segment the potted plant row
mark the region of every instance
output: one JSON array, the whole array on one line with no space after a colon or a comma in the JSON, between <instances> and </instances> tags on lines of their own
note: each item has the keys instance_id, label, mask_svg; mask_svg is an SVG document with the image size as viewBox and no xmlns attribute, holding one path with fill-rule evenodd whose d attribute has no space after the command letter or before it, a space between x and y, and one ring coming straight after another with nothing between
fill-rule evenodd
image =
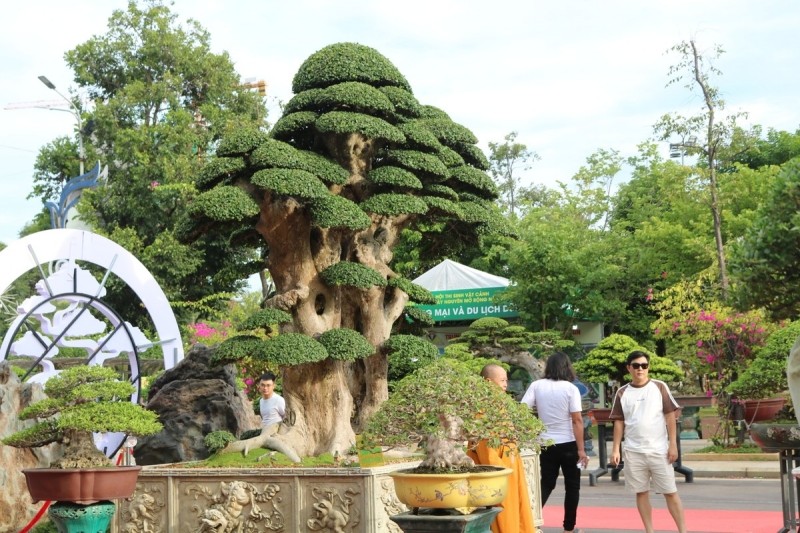
<instances>
[{"instance_id":1,"label":"potted plant row","mask_svg":"<svg viewBox=\"0 0 800 533\"><path fill-rule=\"evenodd\" d=\"M800 321L795 321L774 332L769 336L764 346L758 349L752 362L725 390L737 400L743 403L745 420L749 425L751 439L765 451L772 452L782 449L800 449L800 429L796 419L783 422L769 422L777 416L786 401L785 397L779 396L789 388L787 359L794 353L800 353ZM761 413L747 409L748 405L762 409Z\"/></svg>"}]
</instances>

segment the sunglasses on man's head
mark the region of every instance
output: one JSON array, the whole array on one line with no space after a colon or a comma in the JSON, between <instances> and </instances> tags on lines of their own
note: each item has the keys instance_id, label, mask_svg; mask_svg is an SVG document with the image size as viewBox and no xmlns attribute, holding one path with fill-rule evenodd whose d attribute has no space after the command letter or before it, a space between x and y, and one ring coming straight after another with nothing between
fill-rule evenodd
<instances>
[{"instance_id":1,"label":"sunglasses on man's head","mask_svg":"<svg viewBox=\"0 0 800 533\"><path fill-rule=\"evenodd\" d=\"M637 363L635 362L630 364L631 367L636 370L641 369L648 369L649 365L649 363Z\"/></svg>"}]
</instances>

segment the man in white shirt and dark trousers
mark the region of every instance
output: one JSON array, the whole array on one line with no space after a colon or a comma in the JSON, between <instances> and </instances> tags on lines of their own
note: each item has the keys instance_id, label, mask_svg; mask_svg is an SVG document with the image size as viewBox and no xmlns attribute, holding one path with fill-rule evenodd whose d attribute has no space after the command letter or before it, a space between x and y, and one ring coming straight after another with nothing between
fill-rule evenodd
<instances>
[{"instance_id":1,"label":"man in white shirt and dark trousers","mask_svg":"<svg viewBox=\"0 0 800 533\"><path fill-rule=\"evenodd\" d=\"M543 440L551 440L554 444L543 448L540 456L541 474L541 500L543 506L555 487L560 470L563 474L565 490L563 528L565 533L572 533L575 529L580 493L581 470L587 465L588 459L585 453L581 399L579 390L573 382L576 376L568 355L562 352L557 352L548 357L543 378L533 382L528 388L521 401L536 410L546 429L542 435Z\"/></svg>"},{"instance_id":2,"label":"man in white shirt and dark trousers","mask_svg":"<svg viewBox=\"0 0 800 533\"><path fill-rule=\"evenodd\" d=\"M260 377L258 388L262 396L259 405L259 410L262 421L262 427L267 427L281 422L285 416L286 412L285 401L280 395L275 392L275 384L276 376L271 372L266 372Z\"/></svg>"},{"instance_id":3,"label":"man in white shirt and dark trousers","mask_svg":"<svg viewBox=\"0 0 800 533\"><path fill-rule=\"evenodd\" d=\"M676 413L679 407L665 382L649 378L649 354L642 351L634 351L627 356L626 367L632 378L631 382L619 388L614 398L610 417L614 422L613 450L611 457L612 464L618 465L621 458L621 446L623 435L625 440L624 455L624 474L626 486L636 494L637 508L647 533L653 533L652 510L649 493L651 489L664 494L667 507L680 533L686 533L685 519L681 500L677 491L672 463L678 459Z\"/></svg>"}]
</instances>

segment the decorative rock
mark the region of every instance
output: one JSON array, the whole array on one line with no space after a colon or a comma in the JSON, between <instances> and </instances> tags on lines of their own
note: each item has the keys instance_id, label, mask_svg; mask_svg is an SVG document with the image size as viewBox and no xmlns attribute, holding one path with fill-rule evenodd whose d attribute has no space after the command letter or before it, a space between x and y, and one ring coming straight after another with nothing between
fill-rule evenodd
<instances>
[{"instance_id":1,"label":"decorative rock","mask_svg":"<svg viewBox=\"0 0 800 533\"><path fill-rule=\"evenodd\" d=\"M33 450L0 445L0 514L0 531L18 531L31 519L38 509L32 502L27 490L23 469L49 466L50 462L60 453L60 449L55 445ZM20 421L17 414L28 405L45 397L41 384L24 384L13 371L8 361L2 361L0 365L0 439L32 425L33 421Z\"/></svg>"},{"instance_id":2,"label":"decorative rock","mask_svg":"<svg viewBox=\"0 0 800 533\"><path fill-rule=\"evenodd\" d=\"M195 345L181 362L173 368L165 372L152 383L146 407L158 413L164 429L161 433L139 439L134 454L137 464L149 465L198 460L208 457L209 453L203 441L205 436L214 431L226 430L237 436L246 430L260 428L260 419L254 412L252 405L242 391L236 391L234 366L230 365L222 367L212 367L209 360L213 350L201 345Z\"/></svg>"}]
</instances>

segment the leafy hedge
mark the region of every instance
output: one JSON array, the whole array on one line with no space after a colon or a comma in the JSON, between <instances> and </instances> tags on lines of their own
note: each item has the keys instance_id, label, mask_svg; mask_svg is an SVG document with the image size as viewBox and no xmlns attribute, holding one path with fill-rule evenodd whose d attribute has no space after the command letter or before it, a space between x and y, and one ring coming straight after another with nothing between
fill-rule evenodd
<instances>
[{"instance_id":1,"label":"leafy hedge","mask_svg":"<svg viewBox=\"0 0 800 533\"><path fill-rule=\"evenodd\" d=\"M331 111L319 117L315 123L317 130L324 133L348 134L354 132L360 133L366 137L376 139L382 139L392 143L401 143L405 141L404 135L395 127L383 119L361 113L342 111Z\"/></svg>"},{"instance_id":2,"label":"leafy hedge","mask_svg":"<svg viewBox=\"0 0 800 533\"><path fill-rule=\"evenodd\" d=\"M422 199L409 195L393 193L387 193L383 194L376 194L367 199L360 204L361 209L368 213L373 213L388 216L396 216L406 214L423 214L427 212L428 206Z\"/></svg>"},{"instance_id":3,"label":"leafy hedge","mask_svg":"<svg viewBox=\"0 0 800 533\"><path fill-rule=\"evenodd\" d=\"M375 347L371 344L359 333L354 330L346 328L338 328L329 330L320 335L318 340L326 349L329 355L332 359L346 361L352 361L372 355L375 351Z\"/></svg>"},{"instance_id":4,"label":"leafy hedge","mask_svg":"<svg viewBox=\"0 0 800 533\"><path fill-rule=\"evenodd\" d=\"M453 168L449 171L452 178L474 189L477 195L487 199L493 199L497 197L497 189L495 184L491 178L484 172L473 167L465 165Z\"/></svg>"},{"instance_id":5,"label":"leafy hedge","mask_svg":"<svg viewBox=\"0 0 800 533\"><path fill-rule=\"evenodd\" d=\"M303 157L302 152L289 144L275 139L270 139L263 143L250 154L248 159L251 166L257 169L266 168L287 168L294 169L303 168Z\"/></svg>"},{"instance_id":6,"label":"leafy hedge","mask_svg":"<svg viewBox=\"0 0 800 533\"><path fill-rule=\"evenodd\" d=\"M474 144L456 143L452 148L464 159L466 163L484 171L489 170L490 166L489 160L480 148Z\"/></svg>"},{"instance_id":7,"label":"leafy hedge","mask_svg":"<svg viewBox=\"0 0 800 533\"><path fill-rule=\"evenodd\" d=\"M309 111L303 111L284 115L274 124L270 133L272 137L279 140L290 141L305 135L313 135L313 127L318 117L317 113Z\"/></svg>"},{"instance_id":8,"label":"leafy hedge","mask_svg":"<svg viewBox=\"0 0 800 533\"><path fill-rule=\"evenodd\" d=\"M273 330L272 326L292 322L292 316L288 313L282 310L274 308L266 308L259 310L252 314L237 327L238 331L244 331L258 329Z\"/></svg>"},{"instance_id":9,"label":"leafy hedge","mask_svg":"<svg viewBox=\"0 0 800 533\"><path fill-rule=\"evenodd\" d=\"M356 231L368 228L371 224L371 219L357 204L341 196L329 194L313 200L310 205L310 212L312 220L318 227L325 228L343 228Z\"/></svg>"},{"instance_id":10,"label":"leafy hedge","mask_svg":"<svg viewBox=\"0 0 800 533\"><path fill-rule=\"evenodd\" d=\"M343 108L369 114L379 115L385 118L394 117L395 113L394 105L386 95L378 89L362 82L344 82L321 89L311 89L297 94L288 103L284 112L290 112L306 110L321 111L339 109Z\"/></svg>"},{"instance_id":11,"label":"leafy hedge","mask_svg":"<svg viewBox=\"0 0 800 533\"><path fill-rule=\"evenodd\" d=\"M217 345L211 357L211 363L214 365L223 365L231 363L235 363L249 357L260 358L264 347L264 340L254 335L235 335L223 341Z\"/></svg>"},{"instance_id":12,"label":"leafy hedge","mask_svg":"<svg viewBox=\"0 0 800 533\"><path fill-rule=\"evenodd\" d=\"M328 357L328 352L322 344L307 335L299 333L283 333L265 342L260 354L263 361L280 366L294 365L319 362Z\"/></svg>"},{"instance_id":13,"label":"leafy hedge","mask_svg":"<svg viewBox=\"0 0 800 533\"><path fill-rule=\"evenodd\" d=\"M190 206L190 213L195 214L201 213L211 219L222 222L227 221L241 221L258 215L260 211L259 205L243 190L234 186L218 186L198 195Z\"/></svg>"},{"instance_id":14,"label":"leafy hedge","mask_svg":"<svg viewBox=\"0 0 800 533\"><path fill-rule=\"evenodd\" d=\"M428 205L429 209L437 210L459 219L463 217L463 211L457 203L447 199L434 196L426 196L421 199Z\"/></svg>"},{"instance_id":15,"label":"leafy hedge","mask_svg":"<svg viewBox=\"0 0 800 533\"><path fill-rule=\"evenodd\" d=\"M404 311L405 315L414 322L418 324L423 327L432 327L435 325L435 321L430 314L416 306L405 306Z\"/></svg>"},{"instance_id":16,"label":"leafy hedge","mask_svg":"<svg viewBox=\"0 0 800 533\"><path fill-rule=\"evenodd\" d=\"M246 168L245 160L240 157L215 157L206 163L200 171L195 181L195 185L198 190L206 190L211 188L220 183L229 183L231 178Z\"/></svg>"},{"instance_id":17,"label":"leafy hedge","mask_svg":"<svg viewBox=\"0 0 800 533\"><path fill-rule=\"evenodd\" d=\"M388 166L384 166L371 170L368 174L368 179L373 183L377 185L388 186L395 188L422 189L423 186L420 180L412 173L400 167Z\"/></svg>"},{"instance_id":18,"label":"leafy hedge","mask_svg":"<svg viewBox=\"0 0 800 533\"><path fill-rule=\"evenodd\" d=\"M217 147L216 156L232 156L243 155L253 150L269 138L267 134L263 131L246 128L240 128L224 136Z\"/></svg>"},{"instance_id":19,"label":"leafy hedge","mask_svg":"<svg viewBox=\"0 0 800 533\"><path fill-rule=\"evenodd\" d=\"M448 168L461 166L465 164L465 159L454 150L446 146L442 146L438 153L439 157Z\"/></svg>"},{"instance_id":20,"label":"leafy hedge","mask_svg":"<svg viewBox=\"0 0 800 533\"><path fill-rule=\"evenodd\" d=\"M394 163L409 170L423 172L435 177L440 180L443 181L449 178L450 174L447 168L441 160L437 156L413 150L389 150L386 154L386 160L390 163Z\"/></svg>"},{"instance_id":21,"label":"leafy hedge","mask_svg":"<svg viewBox=\"0 0 800 533\"><path fill-rule=\"evenodd\" d=\"M444 148L444 147L426 125L425 121L421 120L412 120L400 124L396 127L406 136L407 142L407 147L414 149L423 149L426 151L437 152Z\"/></svg>"},{"instance_id":22,"label":"leafy hedge","mask_svg":"<svg viewBox=\"0 0 800 533\"><path fill-rule=\"evenodd\" d=\"M290 196L307 199L319 198L330 194L324 184L315 176L307 171L295 169L264 169L256 172L251 179L252 183L269 190L279 195L286 196Z\"/></svg>"},{"instance_id":23,"label":"leafy hedge","mask_svg":"<svg viewBox=\"0 0 800 533\"><path fill-rule=\"evenodd\" d=\"M311 55L300 67L292 82L292 91L296 94L309 89L325 87L346 81L358 81L377 86L387 85L400 87L411 92L410 86L405 78L392 63L375 49L356 43L337 43L325 47Z\"/></svg>"},{"instance_id":24,"label":"leafy hedge","mask_svg":"<svg viewBox=\"0 0 800 533\"><path fill-rule=\"evenodd\" d=\"M380 273L373 269L358 263L346 261L341 261L323 270L320 274L325 283L332 286L346 286L364 289L368 289L374 286L386 287L387 281Z\"/></svg>"},{"instance_id":25,"label":"leafy hedge","mask_svg":"<svg viewBox=\"0 0 800 533\"><path fill-rule=\"evenodd\" d=\"M433 305L437 302L435 296L425 288L401 276L396 276L389 279L387 283L389 287L395 287L406 293L411 301L420 304L429 305Z\"/></svg>"},{"instance_id":26,"label":"leafy hedge","mask_svg":"<svg viewBox=\"0 0 800 533\"><path fill-rule=\"evenodd\" d=\"M441 197L457 202L460 200L457 192L451 188L445 185L439 184L431 184L424 187L423 192L431 193L429 194Z\"/></svg>"},{"instance_id":27,"label":"leafy hedge","mask_svg":"<svg viewBox=\"0 0 800 533\"><path fill-rule=\"evenodd\" d=\"M383 86L378 89L387 96L394 106L397 113L406 117L412 118L419 117L421 113L421 106L418 101L409 90L404 89L400 87L390 86Z\"/></svg>"}]
</instances>

